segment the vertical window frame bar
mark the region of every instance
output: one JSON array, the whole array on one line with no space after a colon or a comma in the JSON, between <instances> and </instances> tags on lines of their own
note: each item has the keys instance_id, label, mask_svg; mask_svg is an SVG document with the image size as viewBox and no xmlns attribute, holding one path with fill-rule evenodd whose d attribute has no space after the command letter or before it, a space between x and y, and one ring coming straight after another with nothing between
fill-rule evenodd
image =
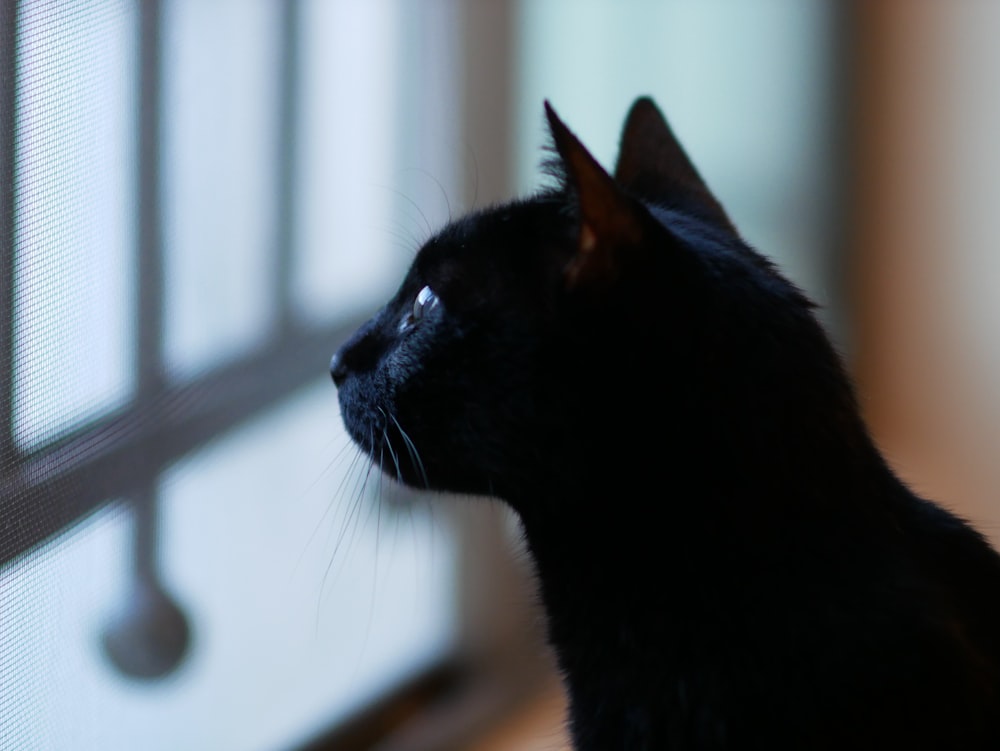
<instances>
[{"instance_id":1,"label":"vertical window frame bar","mask_svg":"<svg viewBox=\"0 0 1000 751\"><path fill-rule=\"evenodd\" d=\"M15 304L16 193L17 105L19 0L0 0L0 432L0 477L9 476L14 470L18 454L14 439L13 405L14 395L13 375L15 340Z\"/></svg>"},{"instance_id":2,"label":"vertical window frame bar","mask_svg":"<svg viewBox=\"0 0 1000 751\"><path fill-rule=\"evenodd\" d=\"M138 147L137 183L138 209L136 284L135 316L138 323L135 342L137 383L134 399L141 408L157 397L164 387L162 347L164 292L164 273L160 187L161 67L160 0L142 0L139 5Z\"/></svg>"},{"instance_id":3,"label":"vertical window frame bar","mask_svg":"<svg viewBox=\"0 0 1000 751\"><path fill-rule=\"evenodd\" d=\"M155 415L157 408L161 408L165 381L163 361L164 271L160 166L161 162L162 46L160 0L142 0L138 7L139 18L137 36L139 61L137 126L138 134L137 165L137 260L134 279L136 328L135 333L135 365L137 380L134 401L135 410ZM156 570L158 534L158 508L157 477L162 470L147 453L142 460L146 465L138 478L138 486L128 495L133 508L133 543L132 560L140 577L153 578Z\"/></svg>"},{"instance_id":4,"label":"vertical window frame bar","mask_svg":"<svg viewBox=\"0 0 1000 751\"><path fill-rule=\"evenodd\" d=\"M282 336L290 334L296 325L292 300L293 288L293 250L296 242L295 223L295 189L298 165L298 155L296 147L299 111L300 91L301 4L299 0L286 0L281 6L279 53L279 120L277 134L277 201L275 245L272 250L273 255L277 332Z\"/></svg>"}]
</instances>

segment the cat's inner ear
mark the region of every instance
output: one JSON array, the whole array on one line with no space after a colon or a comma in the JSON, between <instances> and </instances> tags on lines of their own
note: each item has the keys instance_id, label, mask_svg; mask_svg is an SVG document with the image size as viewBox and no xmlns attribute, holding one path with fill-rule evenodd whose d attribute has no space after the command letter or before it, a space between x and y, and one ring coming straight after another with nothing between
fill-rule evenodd
<instances>
[{"instance_id":1,"label":"cat's inner ear","mask_svg":"<svg viewBox=\"0 0 1000 751\"><path fill-rule=\"evenodd\" d=\"M614 175L616 181L631 192L643 198L689 210L737 234L734 225L693 164L652 99L642 96L634 102L626 118L621 137L619 153Z\"/></svg>"},{"instance_id":2,"label":"cat's inner ear","mask_svg":"<svg viewBox=\"0 0 1000 751\"><path fill-rule=\"evenodd\" d=\"M641 207L622 190L560 119L549 103L545 101L545 110L556 148L565 170L568 192L576 200L579 220L577 253L566 271L567 284L572 287L582 284L611 284L618 274L623 248L639 246L643 237Z\"/></svg>"}]
</instances>

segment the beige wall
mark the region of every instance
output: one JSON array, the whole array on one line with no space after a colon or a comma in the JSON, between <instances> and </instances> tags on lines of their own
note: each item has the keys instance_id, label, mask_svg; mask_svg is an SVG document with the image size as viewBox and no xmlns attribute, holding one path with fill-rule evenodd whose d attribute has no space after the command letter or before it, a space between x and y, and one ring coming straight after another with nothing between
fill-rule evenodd
<instances>
[{"instance_id":1,"label":"beige wall","mask_svg":"<svg viewBox=\"0 0 1000 751\"><path fill-rule=\"evenodd\" d=\"M853 208L859 220L852 266L853 289L857 296L856 365L864 407L877 438L901 473L916 489L949 505L975 522L996 541L1000 541L1000 44L1000 3L989 0L887 0L857 4L860 24L852 63L859 96L853 116L858 142Z\"/></svg>"}]
</instances>

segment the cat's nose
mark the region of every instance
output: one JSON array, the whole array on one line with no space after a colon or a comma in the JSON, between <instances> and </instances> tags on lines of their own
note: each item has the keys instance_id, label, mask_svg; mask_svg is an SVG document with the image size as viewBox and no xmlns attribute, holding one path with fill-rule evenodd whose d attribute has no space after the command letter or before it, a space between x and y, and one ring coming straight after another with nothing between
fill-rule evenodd
<instances>
[{"instance_id":1,"label":"cat's nose","mask_svg":"<svg viewBox=\"0 0 1000 751\"><path fill-rule=\"evenodd\" d=\"M340 352L339 351L332 356L330 363L330 373L334 382L338 387L342 384L347 375L347 370Z\"/></svg>"}]
</instances>

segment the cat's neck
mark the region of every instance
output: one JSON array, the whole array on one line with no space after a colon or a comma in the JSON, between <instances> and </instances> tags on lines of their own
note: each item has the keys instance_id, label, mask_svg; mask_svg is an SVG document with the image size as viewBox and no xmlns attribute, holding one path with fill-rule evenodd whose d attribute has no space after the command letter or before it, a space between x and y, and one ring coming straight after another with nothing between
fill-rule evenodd
<instances>
[{"instance_id":1,"label":"cat's neck","mask_svg":"<svg viewBox=\"0 0 1000 751\"><path fill-rule=\"evenodd\" d=\"M712 733L713 712L721 718L734 711L728 694L717 686L734 655L747 651L745 639L753 640L756 623L782 622L784 609L803 606L803 593L829 590L828 576L851 578L855 572L829 568L827 547L851 538L851 510L832 499L864 496L874 505L871 488L852 494L848 486L865 480L844 475L819 496L814 482L808 494L791 479L765 482L762 476L734 477L694 464L634 466L627 477L591 475L586 482L572 483L572 493L532 499L522 517L523 529L536 566L540 593L548 616L549 636L566 679L574 717L602 716L602 723L580 722L588 731L607 735L579 740L581 749L618 748L629 735L687 733L678 727L652 728L666 718L688 717L687 704L705 715L705 733ZM876 455L872 458L869 479L881 475L874 485L891 489L895 481ZM855 536L857 576L863 576L870 563L864 540ZM656 675L663 691L642 683L642 675ZM816 514L816 505L825 506L824 513Z\"/></svg>"}]
</instances>

